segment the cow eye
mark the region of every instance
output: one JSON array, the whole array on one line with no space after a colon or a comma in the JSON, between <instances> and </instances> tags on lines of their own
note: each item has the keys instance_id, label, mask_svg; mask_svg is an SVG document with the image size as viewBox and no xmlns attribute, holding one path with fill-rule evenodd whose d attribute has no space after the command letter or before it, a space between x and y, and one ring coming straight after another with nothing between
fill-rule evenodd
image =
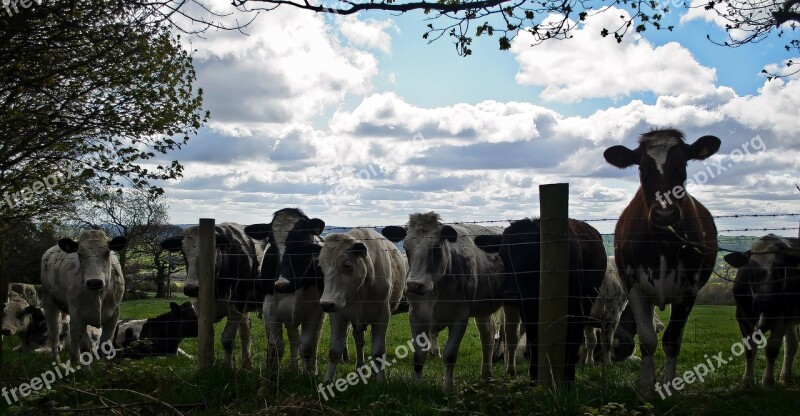
<instances>
[{"instance_id":1,"label":"cow eye","mask_svg":"<svg viewBox=\"0 0 800 416\"><path fill-rule=\"evenodd\" d=\"M353 268L353 264L349 261L348 261L344 263L343 267L348 270Z\"/></svg>"}]
</instances>

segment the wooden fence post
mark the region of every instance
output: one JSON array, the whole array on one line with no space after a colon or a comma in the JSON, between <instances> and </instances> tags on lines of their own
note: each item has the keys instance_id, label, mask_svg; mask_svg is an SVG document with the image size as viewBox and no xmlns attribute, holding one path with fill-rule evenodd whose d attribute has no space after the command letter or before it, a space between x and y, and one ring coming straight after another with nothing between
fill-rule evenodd
<instances>
[{"instance_id":1,"label":"wooden fence post","mask_svg":"<svg viewBox=\"0 0 800 416\"><path fill-rule=\"evenodd\" d=\"M540 251L541 266L538 338L539 342L537 381L553 388L558 387L564 380L566 342L567 335L569 254L568 235L568 193L569 185L565 183L540 185L540 234L541 238Z\"/></svg>"},{"instance_id":2,"label":"wooden fence post","mask_svg":"<svg viewBox=\"0 0 800 416\"><path fill-rule=\"evenodd\" d=\"M215 286L214 277L216 252L215 243L215 219L199 219L199 250L198 281L199 289L197 305L198 323L198 364L200 369L210 368L213 364L214 356L214 322Z\"/></svg>"}]
</instances>

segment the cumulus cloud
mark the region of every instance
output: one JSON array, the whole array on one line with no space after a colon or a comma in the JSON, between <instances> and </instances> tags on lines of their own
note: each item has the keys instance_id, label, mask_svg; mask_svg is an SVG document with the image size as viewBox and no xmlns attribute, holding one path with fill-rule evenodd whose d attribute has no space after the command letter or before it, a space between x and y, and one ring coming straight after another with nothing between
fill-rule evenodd
<instances>
[{"instance_id":1,"label":"cumulus cloud","mask_svg":"<svg viewBox=\"0 0 800 416\"><path fill-rule=\"evenodd\" d=\"M515 79L522 84L544 86L541 97L549 101L575 102L589 98L617 98L641 92L650 92L660 95L703 94L714 88L716 73L714 69L701 66L688 50L675 42L656 47L637 33L628 33L620 44L611 36L604 38L597 35L605 28L613 29L621 25L622 17L629 20L630 16L626 10L609 7L576 27L571 33L574 37L563 41L545 43L532 48L532 34L523 32L513 40L511 50L521 67Z\"/></svg>"}]
</instances>

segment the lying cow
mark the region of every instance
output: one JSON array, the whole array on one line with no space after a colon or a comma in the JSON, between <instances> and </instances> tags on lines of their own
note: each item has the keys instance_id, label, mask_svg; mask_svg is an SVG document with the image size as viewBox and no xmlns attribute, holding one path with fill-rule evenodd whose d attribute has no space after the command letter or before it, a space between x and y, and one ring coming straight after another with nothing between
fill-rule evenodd
<instances>
[{"instance_id":1,"label":"lying cow","mask_svg":"<svg viewBox=\"0 0 800 416\"><path fill-rule=\"evenodd\" d=\"M406 283L407 294L410 306L409 317L413 339L418 340L425 334L436 333L448 328L448 340L443 351L445 367L444 391L450 391L453 387L453 372L459 348L467 328L470 317L474 317L479 332L482 349L481 377L490 378L494 343L494 327L491 314L503 305L503 265L498 255L481 252L473 241L473 236L479 234L501 233L499 228L465 224L444 225L437 213L410 214L408 228L393 226L385 227L381 233L394 243L403 241L409 263L409 276ZM422 345L416 344L414 356L414 380L420 383L427 354ZM511 313L507 323L515 329L508 334L517 334L516 324ZM508 361L508 372L514 375L513 358ZM517 339L510 339L509 344L516 346Z\"/></svg>"},{"instance_id":2,"label":"lying cow","mask_svg":"<svg viewBox=\"0 0 800 416\"><path fill-rule=\"evenodd\" d=\"M336 367L344 351L348 324L352 323L354 334L359 333L362 339L367 326L371 326L372 346L371 353L373 358L386 359L386 334L392 310L398 306L402 295L408 269L407 261L396 246L373 230L356 228L344 234L332 234L327 236L319 256L320 266L324 275L324 290L320 300L321 309L330 314L331 342L327 372L325 379L327 384L332 382L336 372ZM384 371L381 367L376 375L379 382L385 381ZM364 365L364 356L357 356L357 369Z\"/></svg>"},{"instance_id":3,"label":"lying cow","mask_svg":"<svg viewBox=\"0 0 800 416\"><path fill-rule=\"evenodd\" d=\"M4 308L2 326L2 335L7 336L17 335L21 343L12 351L24 353L28 352L47 353L51 352L48 341L48 329L43 308L31 305L20 297L11 297ZM58 342L57 347L59 352L70 349L70 315L62 315L59 320ZM92 348L97 347L100 336L99 329L89 326L87 328Z\"/></svg>"},{"instance_id":4,"label":"lying cow","mask_svg":"<svg viewBox=\"0 0 800 416\"><path fill-rule=\"evenodd\" d=\"M146 352L133 354L134 356L147 355L186 355L179 347L180 342L185 338L196 338L198 334L198 319L195 309L189 300L180 305L174 302L170 302L170 311L152 318L144 319L128 319L119 321L116 328L113 343L117 349L128 348L136 341L146 341L149 345Z\"/></svg>"},{"instance_id":5,"label":"lying cow","mask_svg":"<svg viewBox=\"0 0 800 416\"><path fill-rule=\"evenodd\" d=\"M222 223L215 226L215 258L214 295L216 300L214 322L218 322L227 316L226 324L222 336L222 345L225 352L224 365L228 368L233 368L233 351L237 331L240 331L241 347L241 364L243 368L251 367L250 346L250 327L249 312L255 311L261 306L262 300L257 293L256 282L259 261L262 256L261 245L246 235L241 225L233 223ZM181 252L185 258L187 273L187 278L183 290L185 295L196 298L199 293L199 226L194 226L186 229L183 237L174 237L162 240L161 247L171 252Z\"/></svg>"},{"instance_id":6,"label":"lying cow","mask_svg":"<svg viewBox=\"0 0 800 416\"><path fill-rule=\"evenodd\" d=\"M792 365L798 349L798 326L800 319L800 240L769 234L752 243L749 250L743 253L730 253L723 258L730 265L738 269L732 290L736 306L736 317L746 346L745 353L746 365L743 380L746 385L753 385L755 381L754 372L754 365L757 343L763 343L764 333L769 332L765 353L767 362L762 381L763 387L770 388L774 386L774 366L784 338L786 343L783 365L780 376L781 382L788 383L792 381Z\"/></svg>"},{"instance_id":7,"label":"lying cow","mask_svg":"<svg viewBox=\"0 0 800 416\"><path fill-rule=\"evenodd\" d=\"M124 250L128 241L123 237L108 238L103 230L83 230L77 241L66 238L59 240L58 244L45 252L41 261L42 302L47 323L49 344L55 361L60 362L57 345L58 337L59 318L61 313L70 315L71 363L78 363L80 350L92 348L87 329L89 325L101 328L100 344L111 338L119 315L119 307L124 291L125 284L120 264L114 251Z\"/></svg>"},{"instance_id":8,"label":"lying cow","mask_svg":"<svg viewBox=\"0 0 800 416\"><path fill-rule=\"evenodd\" d=\"M540 259L539 255L540 229L539 219L523 219L512 223L504 230L502 235L488 234L475 237L476 245L487 252L499 253L509 275L505 280L505 296L510 299L508 303L519 305L530 352L529 374L532 380L537 380L538 355ZM589 315L604 278L607 262L603 241L596 229L581 221L569 220L569 287L567 333L564 362L565 366L564 376L567 383L573 383L575 376L575 365L578 358L578 349L583 343L583 330L589 320Z\"/></svg>"}]
</instances>

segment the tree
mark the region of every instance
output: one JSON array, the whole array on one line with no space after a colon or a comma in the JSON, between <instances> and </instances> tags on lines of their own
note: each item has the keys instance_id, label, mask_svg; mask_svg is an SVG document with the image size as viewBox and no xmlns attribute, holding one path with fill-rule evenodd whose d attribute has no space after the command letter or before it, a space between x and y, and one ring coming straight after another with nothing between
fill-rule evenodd
<instances>
[{"instance_id":1,"label":"tree","mask_svg":"<svg viewBox=\"0 0 800 416\"><path fill-rule=\"evenodd\" d=\"M619 43L629 31L642 32L649 28L672 31L675 27L662 25L663 18L670 10L670 2L651 0L621 0L601 1L567 0L440 0L433 2L414 0L384 0L364 1L338 0L335 5L323 1L291 0L234 0L233 4L242 11L269 11L281 6L293 7L320 13L349 15L364 11L384 11L394 13L403 13L414 10L422 10L428 17L428 28L422 37L433 42L446 34L454 39L458 54L465 56L470 55L473 37L497 35L500 50L509 49L513 38L522 30L532 34L534 45L550 40L569 38L576 22L586 20L603 11L605 7L613 5L630 11L630 18L621 16L618 26L603 29L599 35L604 36L613 35ZM780 38L789 30L794 34L800 19L800 0L708 0L704 5L687 7L701 7L720 16L728 21L729 40L717 43L730 46L756 42L777 31ZM798 39L790 39L786 47L789 51L800 51Z\"/></svg>"},{"instance_id":2,"label":"tree","mask_svg":"<svg viewBox=\"0 0 800 416\"><path fill-rule=\"evenodd\" d=\"M149 227L148 231L144 234L141 243L134 247L135 253L147 258L151 262L154 270L154 281L156 285L156 298L165 298L170 296L169 285L169 279L172 274L179 272L183 269L183 261L182 257L173 255L161 247L161 242L163 240L183 233L183 229L179 226L166 224L162 224L154 227Z\"/></svg>"},{"instance_id":3,"label":"tree","mask_svg":"<svg viewBox=\"0 0 800 416\"><path fill-rule=\"evenodd\" d=\"M202 91L194 87L195 75L191 58L169 31L169 26L156 18L153 11L157 4L99 0L44 2L7 2L0 26L0 201L0 235L20 221L45 218L53 212L63 212L88 181L110 185L131 184L138 187L149 186L150 181L174 178L181 174L182 166L176 161L163 165L147 164L158 154L164 154L185 144L207 119L208 114L201 111Z\"/></svg>"}]
</instances>

